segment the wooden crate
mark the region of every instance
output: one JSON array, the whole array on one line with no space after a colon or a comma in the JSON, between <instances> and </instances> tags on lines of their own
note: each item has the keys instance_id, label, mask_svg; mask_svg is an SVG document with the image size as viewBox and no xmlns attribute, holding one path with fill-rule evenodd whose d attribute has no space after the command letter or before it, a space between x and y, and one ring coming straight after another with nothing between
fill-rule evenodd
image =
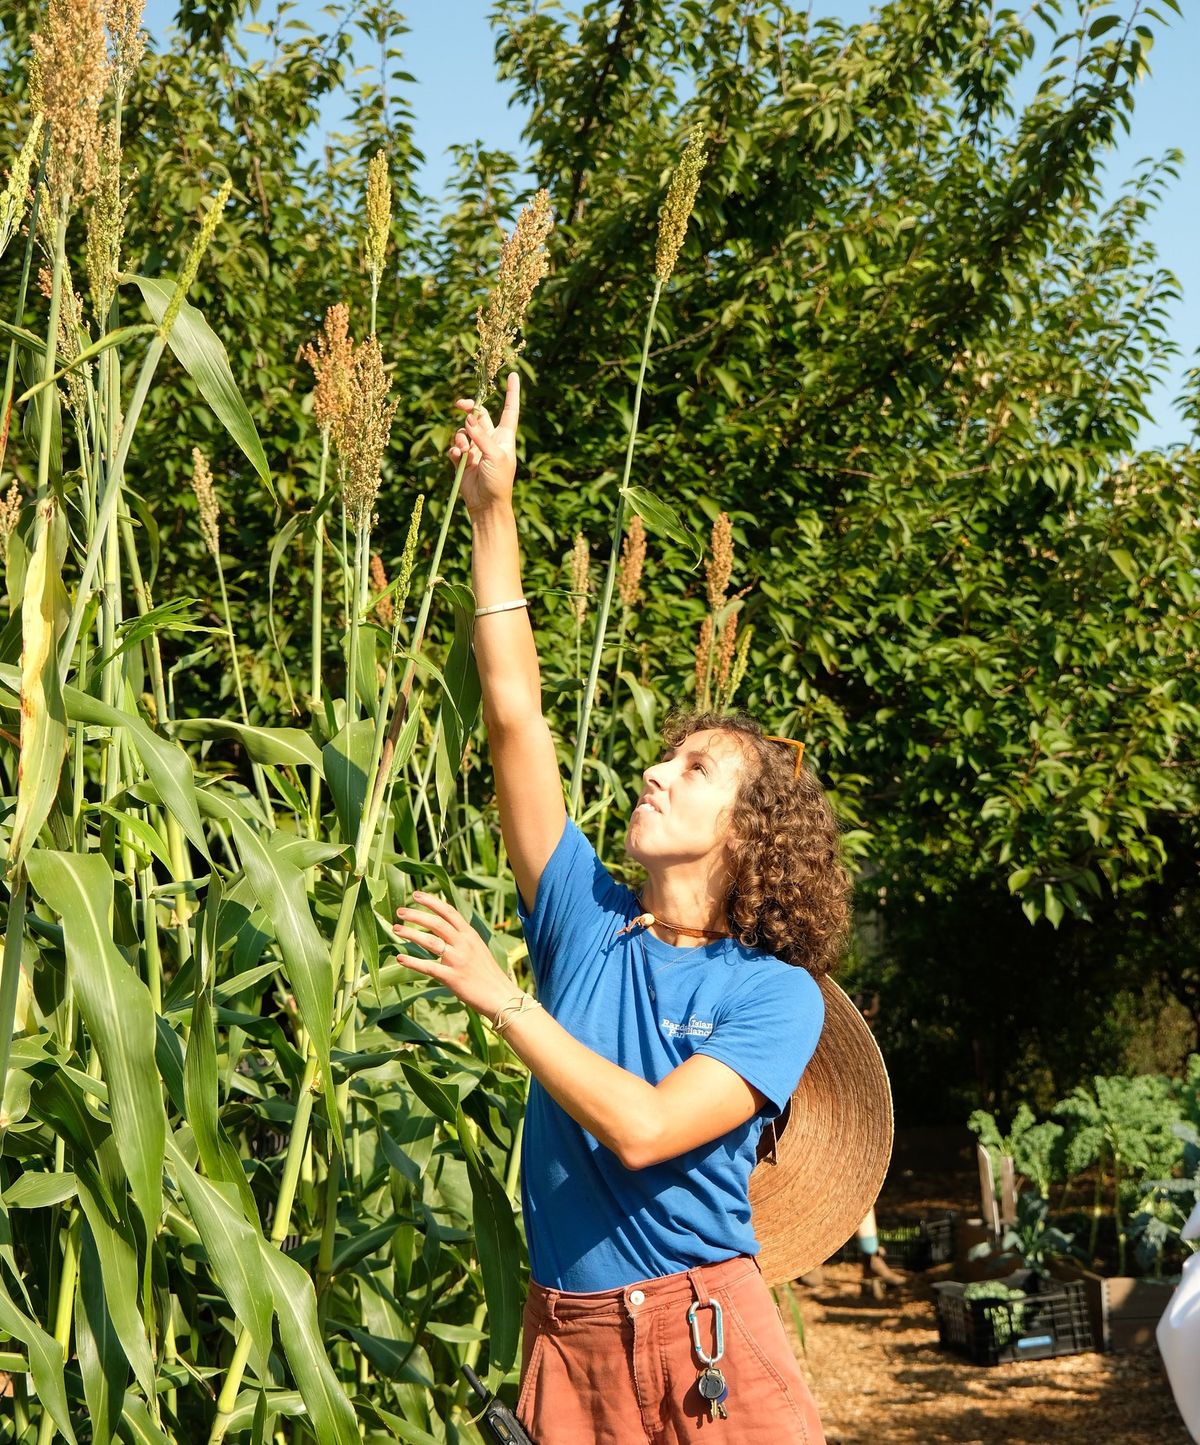
<instances>
[{"instance_id":1,"label":"wooden crate","mask_svg":"<svg viewBox=\"0 0 1200 1445\"><path fill-rule=\"evenodd\" d=\"M1097 1347L1120 1352L1156 1349L1155 1329L1172 1293L1173 1285L1127 1277L1105 1278L1079 1266L1064 1261L1051 1264L1051 1273L1057 1278L1082 1280Z\"/></svg>"}]
</instances>

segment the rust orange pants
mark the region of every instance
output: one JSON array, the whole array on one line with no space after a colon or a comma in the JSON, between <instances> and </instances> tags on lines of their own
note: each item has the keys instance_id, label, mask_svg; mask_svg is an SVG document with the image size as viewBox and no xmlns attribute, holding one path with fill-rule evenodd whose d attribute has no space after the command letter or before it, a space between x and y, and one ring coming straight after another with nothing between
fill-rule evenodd
<instances>
[{"instance_id":1,"label":"rust orange pants","mask_svg":"<svg viewBox=\"0 0 1200 1445\"><path fill-rule=\"evenodd\" d=\"M753 1258L737 1257L724 1262L599 1293L567 1293L532 1284L525 1309L521 1387L517 1415L538 1445L675 1445L702 1440L707 1445L826 1445L817 1409L798 1366L773 1299ZM714 1419L698 1388L701 1366L694 1352L687 1317L692 1302L705 1307L710 1299L720 1302L724 1317L724 1356L719 1363L728 1383L727 1419ZM697 1314L703 1350L714 1352L713 1310L700 1307Z\"/></svg>"}]
</instances>

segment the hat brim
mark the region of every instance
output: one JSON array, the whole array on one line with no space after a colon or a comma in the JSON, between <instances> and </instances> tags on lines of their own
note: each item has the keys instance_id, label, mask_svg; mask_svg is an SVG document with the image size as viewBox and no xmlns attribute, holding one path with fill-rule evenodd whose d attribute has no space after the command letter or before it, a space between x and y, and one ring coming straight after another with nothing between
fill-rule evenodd
<instances>
[{"instance_id":1,"label":"hat brim","mask_svg":"<svg viewBox=\"0 0 1200 1445\"><path fill-rule=\"evenodd\" d=\"M754 1228L760 1244L759 1264L768 1285L791 1280L821 1264L849 1238L877 1199L891 1158L894 1128L893 1105L887 1070L870 1028L846 993L828 977L819 982L825 1002L825 1021L820 1039L783 1118L764 1127L759 1160L751 1176L750 1197Z\"/></svg>"}]
</instances>

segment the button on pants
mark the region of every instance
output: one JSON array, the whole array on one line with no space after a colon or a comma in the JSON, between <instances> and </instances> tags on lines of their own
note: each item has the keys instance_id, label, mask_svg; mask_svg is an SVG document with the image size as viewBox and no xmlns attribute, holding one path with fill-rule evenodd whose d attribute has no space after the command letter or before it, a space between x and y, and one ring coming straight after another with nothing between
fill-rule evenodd
<instances>
[{"instance_id":1,"label":"button on pants","mask_svg":"<svg viewBox=\"0 0 1200 1445\"><path fill-rule=\"evenodd\" d=\"M584 1294L553 1291L532 1283L525 1309L522 1373L517 1415L538 1445L674 1445L702 1440L707 1445L826 1445L816 1406L800 1371L772 1297L753 1258L737 1257L720 1263L603 1292ZM695 1301L702 1348L711 1355L715 1348L713 1311L705 1307L710 1299L720 1302L724 1317L724 1355L718 1364L728 1383L727 1418L714 1419L697 1386L702 1366L694 1351L687 1315Z\"/></svg>"}]
</instances>

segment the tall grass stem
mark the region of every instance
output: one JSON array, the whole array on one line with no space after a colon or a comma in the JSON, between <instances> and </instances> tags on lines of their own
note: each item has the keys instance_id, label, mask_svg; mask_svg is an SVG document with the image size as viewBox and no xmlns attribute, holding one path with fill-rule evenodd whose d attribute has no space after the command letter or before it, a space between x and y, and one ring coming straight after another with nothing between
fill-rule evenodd
<instances>
[{"instance_id":1,"label":"tall grass stem","mask_svg":"<svg viewBox=\"0 0 1200 1445\"><path fill-rule=\"evenodd\" d=\"M618 567L625 512L625 490L629 484L638 429L641 403L655 316L663 285L660 278L655 285L646 325L628 435L623 473L614 516L611 550L597 617L595 637L581 711L581 716L573 761L569 798L569 809L572 819L577 819L582 791L582 780L590 717L594 701Z\"/></svg>"}]
</instances>

